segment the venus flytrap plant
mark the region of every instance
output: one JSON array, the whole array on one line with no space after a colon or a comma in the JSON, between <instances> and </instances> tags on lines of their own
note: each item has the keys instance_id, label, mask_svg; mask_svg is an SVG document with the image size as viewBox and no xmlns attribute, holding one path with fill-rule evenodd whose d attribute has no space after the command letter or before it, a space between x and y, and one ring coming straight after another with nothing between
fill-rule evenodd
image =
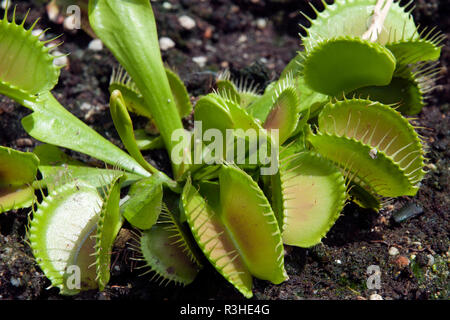
<instances>
[{"instance_id":1,"label":"venus flytrap plant","mask_svg":"<svg viewBox=\"0 0 450 320\"><path fill-rule=\"evenodd\" d=\"M292 60L278 79L260 94L256 86L243 80L235 82L226 71L218 78L216 91L200 98L194 108L195 132L184 131L181 120L193 111L189 95L183 83L175 73L162 64L152 8L146 0L112 1L91 0L88 7L90 26L116 57L122 67L113 71L110 84L110 111L114 125L127 152L116 147L67 111L50 93L57 81L59 71L42 42L21 24L8 20L8 12L0 23L0 57L8 57L0 62L0 91L34 112L21 121L28 134L45 143L35 148L33 154L0 147L0 208L4 211L31 206L33 214L28 230L28 239L41 269L62 294L76 294L83 290L105 288L110 280L110 259L115 239L125 220L136 229L132 250L136 250L143 269L166 282L187 285L193 281L204 263L209 263L247 298L252 297L252 278L256 277L278 284L289 278L284 267L284 244L305 247L319 244L338 218L349 198L366 208L380 209L380 198L415 194L424 175L424 149L414 127L393 106L399 102L404 113L419 112L436 66L426 61L438 59L440 35L418 33L410 14L393 1L339 0L317 13L303 40L306 49ZM168 176L147 162L143 151L163 147L171 154L172 176ZM91 167L66 155L58 146L91 156L110 165L103 169ZM129 112L146 117L157 130L150 137L141 129L135 130ZM48 195L38 202L34 192L47 188ZM25 65L33 76L12 72ZM79 275L80 282L74 284L73 275ZM42 179L35 179L39 169Z\"/></svg>"}]
</instances>

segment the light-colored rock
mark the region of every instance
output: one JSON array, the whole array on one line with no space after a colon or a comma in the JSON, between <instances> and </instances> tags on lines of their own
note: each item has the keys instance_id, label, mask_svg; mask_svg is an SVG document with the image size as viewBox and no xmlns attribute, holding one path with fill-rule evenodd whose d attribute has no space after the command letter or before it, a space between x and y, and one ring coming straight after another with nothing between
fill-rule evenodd
<instances>
[{"instance_id":1,"label":"light-colored rock","mask_svg":"<svg viewBox=\"0 0 450 320\"><path fill-rule=\"evenodd\" d=\"M175 47L175 43L171 38L165 37L161 37L159 40L160 49L164 51L168 50L174 47Z\"/></svg>"},{"instance_id":2,"label":"light-colored rock","mask_svg":"<svg viewBox=\"0 0 450 320\"><path fill-rule=\"evenodd\" d=\"M68 65L69 61L68 56L56 50L51 53L54 57L53 64L56 66L60 66L60 67Z\"/></svg>"},{"instance_id":3,"label":"light-colored rock","mask_svg":"<svg viewBox=\"0 0 450 320\"><path fill-rule=\"evenodd\" d=\"M8 8L11 7L12 3L12 1L11 0L7 1L9 0L3 0L1 3L1 7L2 9L6 9L7 4L8 4Z\"/></svg>"},{"instance_id":4,"label":"light-colored rock","mask_svg":"<svg viewBox=\"0 0 450 320\"><path fill-rule=\"evenodd\" d=\"M435 259L433 255L429 254L427 256L428 260L427 265L431 267L432 266L435 264Z\"/></svg>"},{"instance_id":5,"label":"light-colored rock","mask_svg":"<svg viewBox=\"0 0 450 320\"><path fill-rule=\"evenodd\" d=\"M205 67L207 61L207 57L203 56L196 56L198 57L193 57L192 60L198 65L202 68Z\"/></svg>"},{"instance_id":6,"label":"light-colored rock","mask_svg":"<svg viewBox=\"0 0 450 320\"><path fill-rule=\"evenodd\" d=\"M371 296L370 294L369 300L383 300L382 296L378 294L372 294Z\"/></svg>"},{"instance_id":7,"label":"light-colored rock","mask_svg":"<svg viewBox=\"0 0 450 320\"><path fill-rule=\"evenodd\" d=\"M103 48L103 42L99 39L94 39L92 40L91 40L88 46L88 49L94 51L101 51Z\"/></svg>"},{"instance_id":8,"label":"light-colored rock","mask_svg":"<svg viewBox=\"0 0 450 320\"><path fill-rule=\"evenodd\" d=\"M181 15L178 19L179 22L182 27L187 30L190 30L196 27L196 23L195 20L188 16L184 15L182 17Z\"/></svg>"},{"instance_id":9,"label":"light-colored rock","mask_svg":"<svg viewBox=\"0 0 450 320\"><path fill-rule=\"evenodd\" d=\"M64 20L63 25L66 30L71 30L69 31L80 29L80 23L78 20L77 15L73 14L74 15L67 16Z\"/></svg>"},{"instance_id":10,"label":"light-colored rock","mask_svg":"<svg viewBox=\"0 0 450 320\"><path fill-rule=\"evenodd\" d=\"M39 37L39 40L43 40L45 38L45 34L42 29L33 29L32 31L32 35Z\"/></svg>"},{"instance_id":11,"label":"light-colored rock","mask_svg":"<svg viewBox=\"0 0 450 320\"><path fill-rule=\"evenodd\" d=\"M267 20L263 18L260 18L256 20L256 25L258 29L262 29L261 30L266 28L267 24Z\"/></svg>"},{"instance_id":12,"label":"light-colored rock","mask_svg":"<svg viewBox=\"0 0 450 320\"><path fill-rule=\"evenodd\" d=\"M394 256L398 255L399 254L399 250L395 247L391 247L389 250L389 255Z\"/></svg>"}]
</instances>

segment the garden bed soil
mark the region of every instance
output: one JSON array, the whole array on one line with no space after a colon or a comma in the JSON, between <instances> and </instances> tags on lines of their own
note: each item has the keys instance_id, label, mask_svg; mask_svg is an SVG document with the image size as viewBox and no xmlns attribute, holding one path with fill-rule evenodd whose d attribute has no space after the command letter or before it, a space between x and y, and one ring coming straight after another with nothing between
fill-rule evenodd
<instances>
[{"instance_id":1,"label":"garden bed soil","mask_svg":"<svg viewBox=\"0 0 450 320\"><path fill-rule=\"evenodd\" d=\"M415 121L427 142L428 172L417 195L413 197L401 197L390 201L380 213L361 209L351 204L347 205L342 215L321 244L309 249L286 247L286 264L289 280L280 285L273 285L265 281L254 280L255 299L369 299L375 293L386 299L449 299L448 273L449 261L449 129L450 84L448 72L450 53L448 41L442 51L442 66L441 77L422 112ZM306 19L299 14L300 10L313 14L306 1L284 0L227 0L205 1L170 0L170 9L160 1L152 2L160 36L170 37L176 43L176 47L163 52L164 61L179 73L193 96L197 97L210 91L218 71L229 68L234 76L249 77L262 87L279 75L283 68L301 47L298 23L306 23ZM129 259L134 253L126 246L130 233L125 229L121 232L113 253L112 279L104 292L88 291L73 297L61 297L56 288L46 289L50 284L35 262L25 239L28 209L0 214L0 299L242 299L244 298L209 265L203 270L193 284L183 287L172 285L162 286L149 280L151 276L139 276L138 264ZM118 64L107 50L93 51L87 48L91 39L84 31L68 32L60 25L48 20L44 5L30 1L15 1L19 20L31 8L26 25L42 16L37 27L43 29L50 27L47 38L65 32L61 39L65 42L57 49L69 54L69 65L62 70L59 83L54 90L55 95L66 108L120 147L120 142L112 124L108 109L108 86L112 68ZM38 142L28 136L21 126L20 119L30 112L2 96L0 100L0 145L27 151L32 151ZM413 13L417 22L424 26L436 26L450 38L450 22L444 1L422 1L416 1L416 7ZM399 224L391 217L399 209L414 203L421 207L424 212ZM381 289L367 289L367 268L372 265L379 266L381 273ZM168 169L168 156L163 152L155 151L145 154L158 167ZM183 14L195 19L196 27L191 30L184 30L177 20ZM206 57L206 65L200 68L193 57ZM142 119L135 118L139 126L145 123Z\"/></svg>"}]
</instances>

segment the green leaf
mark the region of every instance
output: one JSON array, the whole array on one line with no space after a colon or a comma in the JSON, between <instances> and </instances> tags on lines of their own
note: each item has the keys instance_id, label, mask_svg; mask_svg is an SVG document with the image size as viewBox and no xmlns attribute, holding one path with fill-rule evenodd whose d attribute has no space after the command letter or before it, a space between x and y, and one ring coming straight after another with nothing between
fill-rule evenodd
<instances>
[{"instance_id":1,"label":"green leaf","mask_svg":"<svg viewBox=\"0 0 450 320\"><path fill-rule=\"evenodd\" d=\"M296 128L298 123L298 119L299 99L295 90L291 88L287 88L287 89L280 93L275 102L263 125L264 128L268 130L271 129L275 129L279 130L279 143L281 144L289 138Z\"/></svg>"},{"instance_id":2,"label":"green leaf","mask_svg":"<svg viewBox=\"0 0 450 320\"><path fill-rule=\"evenodd\" d=\"M396 65L396 60L392 53L379 44L361 40L356 38L343 37L326 40L315 46L314 50L310 51L304 62L304 76L306 84L316 91L325 94L335 96L352 91L359 88L373 85L378 86L388 85L391 81Z\"/></svg>"},{"instance_id":3,"label":"green leaf","mask_svg":"<svg viewBox=\"0 0 450 320\"><path fill-rule=\"evenodd\" d=\"M120 213L119 206L121 182L121 176L117 176L113 182L103 190L103 204L100 211L97 226L96 243L95 247L96 253L96 278L100 291L103 291L110 279L111 256L114 242L123 223L123 219Z\"/></svg>"},{"instance_id":4,"label":"green leaf","mask_svg":"<svg viewBox=\"0 0 450 320\"><path fill-rule=\"evenodd\" d=\"M154 271L155 275L162 278L161 283L175 281L173 282L185 285L192 283L202 267L193 253L191 239L187 237L183 226L177 220L167 208L163 207L159 222L150 229L143 232L140 238L139 244L139 250L142 255L142 260L150 270L145 272Z\"/></svg>"},{"instance_id":5,"label":"green leaf","mask_svg":"<svg viewBox=\"0 0 450 320\"><path fill-rule=\"evenodd\" d=\"M152 227L157 221L162 208L163 189L162 187L164 180L157 175L152 175L151 177L138 181L131 186L128 195L130 197L121 207L121 213L133 226L143 230L146 230Z\"/></svg>"},{"instance_id":6,"label":"green leaf","mask_svg":"<svg viewBox=\"0 0 450 320\"><path fill-rule=\"evenodd\" d=\"M133 125L130 116L129 116L125 102L121 93L119 90L115 90L111 95L110 100L110 110L113 121L116 129L125 147L133 158L144 168L150 172L155 173L159 171L156 169L146 161L142 155L135 139Z\"/></svg>"},{"instance_id":7,"label":"green leaf","mask_svg":"<svg viewBox=\"0 0 450 320\"><path fill-rule=\"evenodd\" d=\"M114 68L110 80L109 91L111 95L115 90L119 90L122 94L127 108L129 111L141 116L148 117L146 118L152 119L152 116L150 112L150 108L145 106L145 101L142 95L139 91L134 82L131 78L126 72L123 68L119 67L117 71Z\"/></svg>"},{"instance_id":8,"label":"green leaf","mask_svg":"<svg viewBox=\"0 0 450 320\"><path fill-rule=\"evenodd\" d=\"M133 80L123 68L119 67L117 71L113 69L109 87L110 95L115 90L121 91L128 110L134 113L151 119L153 118L150 112L150 108L145 105L146 103L142 95ZM165 69L175 101L180 117L183 118L189 115L192 111L192 105L186 88L184 84L177 74L168 68Z\"/></svg>"},{"instance_id":9,"label":"green leaf","mask_svg":"<svg viewBox=\"0 0 450 320\"><path fill-rule=\"evenodd\" d=\"M199 193L192 185L189 179L185 185L182 196L182 204L184 212L193 235L200 248L210 262L222 276L240 291L244 296L248 298L252 297L252 277L238 252L232 239L220 218L220 212L216 212Z\"/></svg>"},{"instance_id":10,"label":"green leaf","mask_svg":"<svg viewBox=\"0 0 450 320\"><path fill-rule=\"evenodd\" d=\"M270 112L273 108L275 101L282 93L284 90L291 89L295 90L295 81L291 74L288 76L280 79L276 82L270 84L266 89L263 95L253 102L247 109L248 113L255 118L262 122L265 122Z\"/></svg>"},{"instance_id":11,"label":"green leaf","mask_svg":"<svg viewBox=\"0 0 450 320\"><path fill-rule=\"evenodd\" d=\"M230 129L235 127L233 119L231 113L227 104L225 100L219 96L214 94L209 94L199 99L195 107L194 114L194 120L202 123L202 129L205 130L212 129L216 129L220 130L225 135L226 129Z\"/></svg>"},{"instance_id":12,"label":"green leaf","mask_svg":"<svg viewBox=\"0 0 450 320\"><path fill-rule=\"evenodd\" d=\"M70 182L73 180L80 180L85 182L94 187L99 188L112 183L112 182L116 177L124 174L123 171L112 169L103 169L87 166L87 165L68 156L57 147L52 145L44 144L36 147L33 152L40 158L39 170L44 178L38 183L43 184L51 191L60 186ZM126 173L127 180L122 184L126 185L143 178L141 176L130 173Z\"/></svg>"},{"instance_id":13,"label":"green leaf","mask_svg":"<svg viewBox=\"0 0 450 320\"><path fill-rule=\"evenodd\" d=\"M12 21L8 21L8 11L6 8L4 17L0 22L0 68L1 72L0 79L0 92L9 96L15 99L19 96L18 102L28 95L33 95L50 90L56 85L59 75L59 68L53 65L54 57L49 54L49 48L45 47L45 44L55 39L44 42L39 41L39 36L31 34L37 21L26 31L24 27L26 16L20 25L15 22L15 9L13 14Z\"/></svg>"},{"instance_id":14,"label":"green leaf","mask_svg":"<svg viewBox=\"0 0 450 320\"><path fill-rule=\"evenodd\" d=\"M183 82L177 74L168 68L165 69L169 83L180 117L183 118L189 116L193 109L188 92Z\"/></svg>"},{"instance_id":15,"label":"green leaf","mask_svg":"<svg viewBox=\"0 0 450 320\"><path fill-rule=\"evenodd\" d=\"M404 114L412 115L420 112L425 104L422 94L420 86L411 74L411 78L394 77L389 85L385 86L371 86L358 89L346 95L349 97L356 96L356 97L369 99L373 101L378 101L384 104L391 105L399 104L397 110Z\"/></svg>"},{"instance_id":16,"label":"green leaf","mask_svg":"<svg viewBox=\"0 0 450 320\"><path fill-rule=\"evenodd\" d=\"M399 63L403 65L413 64L418 62L425 61L435 61L439 59L441 52L441 48L438 44L431 41L427 41L422 39L416 40L410 40L408 41L404 40L393 43L386 45L387 49L389 49L394 55Z\"/></svg>"},{"instance_id":17,"label":"green leaf","mask_svg":"<svg viewBox=\"0 0 450 320\"><path fill-rule=\"evenodd\" d=\"M288 278L284 266L284 250L281 237L281 233L278 227L278 223L269 203L262 191L249 175L239 169L231 167L223 167L219 175L220 191L221 217L223 222L230 234L251 274L261 279L268 280L276 284L283 282Z\"/></svg>"},{"instance_id":18,"label":"green leaf","mask_svg":"<svg viewBox=\"0 0 450 320\"><path fill-rule=\"evenodd\" d=\"M177 141L172 141L172 133L176 130L184 130L163 64L161 58L155 21L152 9L149 2L144 0L113 1L101 0L91 0L89 4L89 20L94 31L111 51L120 63L130 75L142 95L159 130L169 153L175 148ZM178 164L173 164L175 178L181 177L183 170L188 168L186 163ZM137 51L129 48L139 48Z\"/></svg>"},{"instance_id":19,"label":"green leaf","mask_svg":"<svg viewBox=\"0 0 450 320\"><path fill-rule=\"evenodd\" d=\"M33 107L33 113L27 116L22 119L22 124L26 131L33 137L43 142L70 149L83 153L103 161L114 166L117 166L131 172L144 176L151 175L143 168L131 157L119 148L107 140L69 112L63 107L59 103L50 93L45 93L40 95Z\"/></svg>"},{"instance_id":20,"label":"green leaf","mask_svg":"<svg viewBox=\"0 0 450 320\"><path fill-rule=\"evenodd\" d=\"M351 182L349 186L349 194L354 202L363 208L369 209L373 209L377 211L381 209L381 197L377 196L373 190L367 190L368 186L362 187L355 183Z\"/></svg>"},{"instance_id":21,"label":"green leaf","mask_svg":"<svg viewBox=\"0 0 450 320\"><path fill-rule=\"evenodd\" d=\"M162 136L156 136L148 135L145 131L144 129L138 129L134 131L134 134L138 148L142 151L147 150L163 149L164 147L164 143L161 137Z\"/></svg>"},{"instance_id":22,"label":"green leaf","mask_svg":"<svg viewBox=\"0 0 450 320\"><path fill-rule=\"evenodd\" d=\"M60 187L50 193L38 206L37 211L33 213L33 217L30 223L29 234L30 244L37 262L46 276L51 282L53 287L58 287L62 295L73 295L78 293L82 290L94 289L98 287L96 277L95 237L90 237L95 235L103 200L95 188L86 184L73 182ZM78 275L81 287L77 287L76 279Z\"/></svg>"},{"instance_id":23,"label":"green leaf","mask_svg":"<svg viewBox=\"0 0 450 320\"><path fill-rule=\"evenodd\" d=\"M333 225L338 218L344 206L346 198L346 189L343 175L332 163L311 152L305 152L289 155L282 152L280 158L279 189L279 193L273 193L275 201L281 203L283 226L283 240L285 244L303 247L310 247L319 243Z\"/></svg>"},{"instance_id":24,"label":"green leaf","mask_svg":"<svg viewBox=\"0 0 450 320\"><path fill-rule=\"evenodd\" d=\"M382 152L378 152L377 158L371 158L371 147L355 140L321 133L316 135L309 135L308 140L320 154L334 162L343 169L346 174L350 176L356 175L352 180L363 187L367 185L377 193L386 197L395 197L405 195L413 196L417 193L418 187L412 184L398 165L394 163Z\"/></svg>"},{"instance_id":25,"label":"green leaf","mask_svg":"<svg viewBox=\"0 0 450 320\"><path fill-rule=\"evenodd\" d=\"M239 104L241 103L241 98L239 94L238 90L235 85L231 80L227 79L218 79L216 82L217 92L220 96L228 100L230 100L234 101Z\"/></svg>"},{"instance_id":26,"label":"green leaf","mask_svg":"<svg viewBox=\"0 0 450 320\"><path fill-rule=\"evenodd\" d=\"M340 101L333 104L328 104L319 116L319 128L321 132L360 142L365 145L364 149L369 151L362 151L358 158L365 158L364 162L372 162L372 165L366 164L363 170L356 162L352 172L357 171L359 176L364 177L363 171L369 171L373 165L380 161L380 166L371 173L366 173L376 182L377 188L373 187L380 195L387 196L414 195L418 188L416 184L424 177L424 151L420 140L414 129L404 117L389 106L367 100L352 100ZM381 163L385 157L392 163L387 167ZM400 174L397 182L383 181L383 176L391 181ZM375 172L386 170L377 177ZM356 149L360 148L357 144L351 143ZM391 169L392 171L391 177L386 176ZM345 148L340 153L339 157L343 156ZM327 154L333 152L329 150ZM398 194L393 190L398 190Z\"/></svg>"},{"instance_id":27,"label":"green leaf","mask_svg":"<svg viewBox=\"0 0 450 320\"><path fill-rule=\"evenodd\" d=\"M288 63L288 64L281 73L280 78L281 79L289 76L289 75L295 78L296 78L301 75L301 73L303 69L304 53L300 52Z\"/></svg>"},{"instance_id":28,"label":"green leaf","mask_svg":"<svg viewBox=\"0 0 450 320\"><path fill-rule=\"evenodd\" d=\"M306 18L311 22L311 26L305 29L308 35L302 39L305 47L307 51L311 50L316 45L318 41L344 36L361 37L367 30L372 18L377 0L337 0L331 5L324 3L324 10L320 12L313 7L317 17L314 19ZM401 39L411 38L417 36L415 24L409 10L406 10L409 4L404 7L400 7L400 0L392 3L388 14L384 22L383 29L378 38L377 42L382 45Z\"/></svg>"},{"instance_id":29,"label":"green leaf","mask_svg":"<svg viewBox=\"0 0 450 320\"><path fill-rule=\"evenodd\" d=\"M31 206L35 198L33 186L32 188L31 185L36 178L37 169L39 164L39 160L34 154L21 152L16 150L1 146L0 147L0 213L14 209L25 208Z\"/></svg>"}]
</instances>

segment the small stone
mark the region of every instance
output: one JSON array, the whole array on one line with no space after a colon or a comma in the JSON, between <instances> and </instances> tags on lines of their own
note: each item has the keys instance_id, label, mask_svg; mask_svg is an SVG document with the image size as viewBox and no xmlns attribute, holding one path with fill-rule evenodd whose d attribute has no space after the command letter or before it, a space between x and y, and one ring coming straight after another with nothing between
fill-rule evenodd
<instances>
[{"instance_id":1,"label":"small stone","mask_svg":"<svg viewBox=\"0 0 450 320\"><path fill-rule=\"evenodd\" d=\"M164 2L162 5L164 9L168 10L172 9L172 4L168 2Z\"/></svg>"},{"instance_id":2,"label":"small stone","mask_svg":"<svg viewBox=\"0 0 450 320\"><path fill-rule=\"evenodd\" d=\"M203 56L196 56L198 57L193 57L192 60L198 65L202 68L205 67L207 61L207 57Z\"/></svg>"},{"instance_id":3,"label":"small stone","mask_svg":"<svg viewBox=\"0 0 450 320\"><path fill-rule=\"evenodd\" d=\"M178 20L180 24L184 29L189 30L190 30L196 27L196 23L195 20L188 16L184 15L180 17L179 16Z\"/></svg>"},{"instance_id":4,"label":"small stone","mask_svg":"<svg viewBox=\"0 0 450 320\"><path fill-rule=\"evenodd\" d=\"M56 66L64 66L68 65L69 60L67 56L62 53L58 51L53 51L51 54L55 57L53 61L53 64Z\"/></svg>"},{"instance_id":5,"label":"small stone","mask_svg":"<svg viewBox=\"0 0 450 320\"><path fill-rule=\"evenodd\" d=\"M397 266L401 269L405 268L406 267L410 264L410 260L405 256L401 255L394 261Z\"/></svg>"},{"instance_id":6,"label":"small stone","mask_svg":"<svg viewBox=\"0 0 450 320\"><path fill-rule=\"evenodd\" d=\"M94 51L101 51L103 48L103 42L99 39L94 39L91 41L90 42L88 46L88 49Z\"/></svg>"},{"instance_id":7,"label":"small stone","mask_svg":"<svg viewBox=\"0 0 450 320\"><path fill-rule=\"evenodd\" d=\"M51 3L47 4L46 9L49 20L55 23L61 23L60 19L59 8L57 4L53 2L49 2Z\"/></svg>"},{"instance_id":8,"label":"small stone","mask_svg":"<svg viewBox=\"0 0 450 320\"><path fill-rule=\"evenodd\" d=\"M171 38L165 37L161 37L159 40L160 49L164 51L168 50L174 47L175 47L175 43Z\"/></svg>"},{"instance_id":9,"label":"small stone","mask_svg":"<svg viewBox=\"0 0 450 320\"><path fill-rule=\"evenodd\" d=\"M15 142L18 147L29 147L33 146L33 141L31 139L27 138L20 138L15 141Z\"/></svg>"},{"instance_id":10,"label":"small stone","mask_svg":"<svg viewBox=\"0 0 450 320\"><path fill-rule=\"evenodd\" d=\"M404 207L397 211L392 214L393 218L395 222L400 223L418 215L422 214L424 212L423 208L415 203L411 203L404 206Z\"/></svg>"},{"instance_id":11,"label":"small stone","mask_svg":"<svg viewBox=\"0 0 450 320\"><path fill-rule=\"evenodd\" d=\"M241 43L243 43L247 41L247 36L243 34L238 38L238 42Z\"/></svg>"},{"instance_id":12,"label":"small stone","mask_svg":"<svg viewBox=\"0 0 450 320\"><path fill-rule=\"evenodd\" d=\"M39 37L39 40L43 40L45 38L45 34L43 30L41 29L33 29L32 31L32 35L35 36Z\"/></svg>"},{"instance_id":13,"label":"small stone","mask_svg":"<svg viewBox=\"0 0 450 320\"><path fill-rule=\"evenodd\" d=\"M209 27L207 27L203 35L204 38L206 39L210 39L212 37L213 33L213 28Z\"/></svg>"},{"instance_id":14,"label":"small stone","mask_svg":"<svg viewBox=\"0 0 450 320\"><path fill-rule=\"evenodd\" d=\"M6 7L8 4L8 9L10 7L12 3L11 2L13 1L9 0L10 1L6 0L3 0L1 4L1 8L3 9L7 9Z\"/></svg>"},{"instance_id":15,"label":"small stone","mask_svg":"<svg viewBox=\"0 0 450 320\"><path fill-rule=\"evenodd\" d=\"M71 30L69 31L80 29L80 24L78 20L77 15L73 14L74 15L67 16L64 20L63 25L66 30Z\"/></svg>"},{"instance_id":16,"label":"small stone","mask_svg":"<svg viewBox=\"0 0 450 320\"><path fill-rule=\"evenodd\" d=\"M342 264L342 261L338 259L334 261L338 264Z\"/></svg>"},{"instance_id":17,"label":"small stone","mask_svg":"<svg viewBox=\"0 0 450 320\"><path fill-rule=\"evenodd\" d=\"M394 256L398 255L399 254L399 250L395 247L391 247L389 250L389 255Z\"/></svg>"},{"instance_id":18,"label":"small stone","mask_svg":"<svg viewBox=\"0 0 450 320\"><path fill-rule=\"evenodd\" d=\"M94 108L92 105L86 102L83 102L80 107L81 110L83 111L87 111Z\"/></svg>"},{"instance_id":19,"label":"small stone","mask_svg":"<svg viewBox=\"0 0 450 320\"><path fill-rule=\"evenodd\" d=\"M370 148L369 155L370 157L375 160L376 159L377 159L378 150L376 148L372 148L371 150Z\"/></svg>"},{"instance_id":20,"label":"small stone","mask_svg":"<svg viewBox=\"0 0 450 320\"><path fill-rule=\"evenodd\" d=\"M432 266L435 264L435 259L433 255L429 254L427 256L428 260L427 265L431 267Z\"/></svg>"},{"instance_id":21,"label":"small stone","mask_svg":"<svg viewBox=\"0 0 450 320\"><path fill-rule=\"evenodd\" d=\"M383 300L382 296L378 294L372 294L371 296L370 294L369 300Z\"/></svg>"},{"instance_id":22,"label":"small stone","mask_svg":"<svg viewBox=\"0 0 450 320\"><path fill-rule=\"evenodd\" d=\"M14 287L18 287L22 284L21 283L20 279L12 277L11 277L10 281L11 285L16 286Z\"/></svg>"},{"instance_id":23,"label":"small stone","mask_svg":"<svg viewBox=\"0 0 450 320\"><path fill-rule=\"evenodd\" d=\"M267 20L263 18L260 18L256 20L256 25L258 29L262 29L261 30L266 28L267 24Z\"/></svg>"}]
</instances>

